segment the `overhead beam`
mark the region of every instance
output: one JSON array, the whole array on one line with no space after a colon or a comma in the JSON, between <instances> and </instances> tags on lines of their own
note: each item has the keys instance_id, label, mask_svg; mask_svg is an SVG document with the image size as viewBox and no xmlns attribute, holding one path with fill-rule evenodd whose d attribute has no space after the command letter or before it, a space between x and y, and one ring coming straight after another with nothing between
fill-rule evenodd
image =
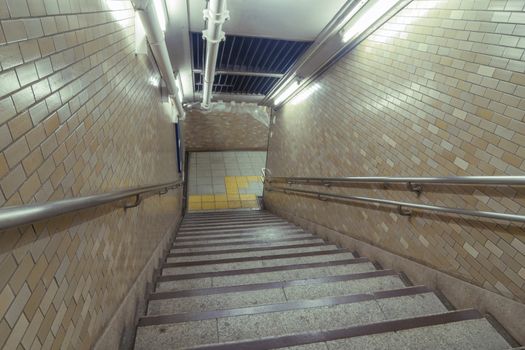
<instances>
[{"instance_id":1,"label":"overhead beam","mask_svg":"<svg viewBox=\"0 0 525 350\"><path fill-rule=\"evenodd\" d=\"M254 72L243 71L225 70L219 70L215 72L215 75L221 75L219 74L230 75L242 75L246 76L263 77L268 77L281 79L284 75L285 74L276 73ZM203 71L199 69L194 69L194 73L203 74Z\"/></svg>"}]
</instances>

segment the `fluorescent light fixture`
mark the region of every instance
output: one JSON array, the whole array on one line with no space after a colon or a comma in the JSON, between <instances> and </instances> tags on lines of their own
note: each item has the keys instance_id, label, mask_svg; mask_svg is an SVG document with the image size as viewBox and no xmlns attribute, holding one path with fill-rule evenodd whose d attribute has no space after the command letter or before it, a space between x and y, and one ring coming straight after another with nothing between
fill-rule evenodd
<instances>
[{"instance_id":1,"label":"fluorescent light fixture","mask_svg":"<svg viewBox=\"0 0 525 350\"><path fill-rule=\"evenodd\" d=\"M349 28L344 31L342 41L346 43L357 36L365 31L390 10L392 9L392 7L398 3L398 0L377 0L372 6L366 9L366 10L355 23L352 23Z\"/></svg>"},{"instance_id":2,"label":"fluorescent light fixture","mask_svg":"<svg viewBox=\"0 0 525 350\"><path fill-rule=\"evenodd\" d=\"M300 83L298 80L294 80L285 90L278 95L274 101L275 106L279 105L295 92L295 90L299 87Z\"/></svg>"},{"instance_id":3,"label":"fluorescent light fixture","mask_svg":"<svg viewBox=\"0 0 525 350\"><path fill-rule=\"evenodd\" d=\"M167 21L166 16L164 4L164 0L154 0L154 6L159 23L160 26L162 31L165 32L166 30Z\"/></svg>"},{"instance_id":4,"label":"fluorescent light fixture","mask_svg":"<svg viewBox=\"0 0 525 350\"><path fill-rule=\"evenodd\" d=\"M137 11L135 14L135 53L138 54L147 54L147 44L146 35L142 22L138 13Z\"/></svg>"},{"instance_id":5,"label":"fluorescent light fixture","mask_svg":"<svg viewBox=\"0 0 525 350\"><path fill-rule=\"evenodd\" d=\"M367 0L361 0L357 5L352 8L352 9L348 14L341 22L345 24L352 19L355 14L369 1Z\"/></svg>"},{"instance_id":6,"label":"fluorescent light fixture","mask_svg":"<svg viewBox=\"0 0 525 350\"><path fill-rule=\"evenodd\" d=\"M181 103L182 103L183 99L183 93L181 79L180 72L177 76L176 82L177 94Z\"/></svg>"},{"instance_id":7,"label":"fluorescent light fixture","mask_svg":"<svg viewBox=\"0 0 525 350\"><path fill-rule=\"evenodd\" d=\"M148 78L148 83L153 86L155 87L159 87L160 85L160 76L150 76L149 80Z\"/></svg>"},{"instance_id":8,"label":"fluorescent light fixture","mask_svg":"<svg viewBox=\"0 0 525 350\"><path fill-rule=\"evenodd\" d=\"M294 96L290 102L291 105L297 105L309 98L312 94L319 90L321 87L317 82L301 91L300 93L295 96Z\"/></svg>"}]
</instances>

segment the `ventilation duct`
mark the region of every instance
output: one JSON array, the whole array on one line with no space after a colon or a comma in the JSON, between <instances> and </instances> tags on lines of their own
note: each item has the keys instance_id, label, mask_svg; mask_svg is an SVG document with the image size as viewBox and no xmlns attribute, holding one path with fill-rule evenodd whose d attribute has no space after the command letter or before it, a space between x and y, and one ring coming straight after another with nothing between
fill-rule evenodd
<instances>
[{"instance_id":1,"label":"ventilation duct","mask_svg":"<svg viewBox=\"0 0 525 350\"><path fill-rule=\"evenodd\" d=\"M219 47L220 42L225 39L225 34L222 30L222 26L225 21L229 19L229 13L226 6L226 0L210 0L208 4L208 8L204 10L204 18L207 22L207 27L203 32L203 36L206 40L206 53L204 70L203 93L202 107L205 109L209 108L212 96L212 92L215 75L216 64Z\"/></svg>"}]
</instances>

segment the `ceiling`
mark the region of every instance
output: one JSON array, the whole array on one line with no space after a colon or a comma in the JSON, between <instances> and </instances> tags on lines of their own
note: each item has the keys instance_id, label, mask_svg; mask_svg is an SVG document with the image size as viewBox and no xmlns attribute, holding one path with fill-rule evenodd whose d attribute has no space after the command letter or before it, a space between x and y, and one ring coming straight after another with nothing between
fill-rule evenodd
<instances>
[{"instance_id":1,"label":"ceiling","mask_svg":"<svg viewBox=\"0 0 525 350\"><path fill-rule=\"evenodd\" d=\"M220 46L213 90L214 100L260 101L274 87L293 64L297 61L328 23L348 0L228 0L227 7L230 13L230 19L223 26L227 39ZM183 84L184 100L188 102L198 102L201 96L202 86L202 74L205 43L202 38L202 31L206 25L202 15L206 5L206 0L166 0L169 22L166 40L175 72L180 72Z\"/></svg>"},{"instance_id":2,"label":"ceiling","mask_svg":"<svg viewBox=\"0 0 525 350\"><path fill-rule=\"evenodd\" d=\"M347 0L228 0L227 7L230 12L230 20L225 23L223 30L228 34L241 35L301 41L313 41L321 31ZM189 0L189 17L190 31L195 32L202 31L204 27L203 12L206 4L206 0Z\"/></svg>"}]
</instances>

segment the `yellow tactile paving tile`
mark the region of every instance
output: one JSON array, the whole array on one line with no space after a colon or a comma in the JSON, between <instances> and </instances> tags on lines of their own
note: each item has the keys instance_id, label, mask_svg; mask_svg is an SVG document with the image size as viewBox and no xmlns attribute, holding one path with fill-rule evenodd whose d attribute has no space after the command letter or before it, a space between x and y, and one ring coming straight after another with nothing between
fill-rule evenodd
<instances>
[{"instance_id":1,"label":"yellow tactile paving tile","mask_svg":"<svg viewBox=\"0 0 525 350\"><path fill-rule=\"evenodd\" d=\"M205 210L215 209L215 203L213 202L203 202L202 205L202 209Z\"/></svg>"},{"instance_id":2,"label":"yellow tactile paving tile","mask_svg":"<svg viewBox=\"0 0 525 350\"><path fill-rule=\"evenodd\" d=\"M201 196L199 195L190 195L188 200L190 204L191 203L199 203L200 205L201 201Z\"/></svg>"},{"instance_id":3,"label":"yellow tactile paving tile","mask_svg":"<svg viewBox=\"0 0 525 350\"><path fill-rule=\"evenodd\" d=\"M215 209L228 209L229 207L228 202L226 201L218 201L216 202L215 203Z\"/></svg>"},{"instance_id":4,"label":"yellow tactile paving tile","mask_svg":"<svg viewBox=\"0 0 525 350\"><path fill-rule=\"evenodd\" d=\"M247 188L248 186L248 181L246 176L240 176L236 177L237 186L240 188Z\"/></svg>"},{"instance_id":5,"label":"yellow tactile paving tile","mask_svg":"<svg viewBox=\"0 0 525 350\"><path fill-rule=\"evenodd\" d=\"M245 208L253 208L257 207L257 202L255 201L242 201L241 204L242 202L242 207Z\"/></svg>"},{"instance_id":6,"label":"yellow tactile paving tile","mask_svg":"<svg viewBox=\"0 0 525 350\"><path fill-rule=\"evenodd\" d=\"M255 201L256 199L256 195L254 194L240 194L240 197L241 201Z\"/></svg>"},{"instance_id":7,"label":"yellow tactile paving tile","mask_svg":"<svg viewBox=\"0 0 525 350\"><path fill-rule=\"evenodd\" d=\"M226 202L227 200L227 195L225 194L216 194L214 196L215 198L215 202Z\"/></svg>"},{"instance_id":8,"label":"yellow tactile paving tile","mask_svg":"<svg viewBox=\"0 0 525 350\"><path fill-rule=\"evenodd\" d=\"M228 193L227 196L227 200L230 201L236 201L240 200L240 197L238 193Z\"/></svg>"},{"instance_id":9,"label":"yellow tactile paving tile","mask_svg":"<svg viewBox=\"0 0 525 350\"><path fill-rule=\"evenodd\" d=\"M202 195L201 197L201 201L204 203L205 202L214 202L215 200L214 195Z\"/></svg>"},{"instance_id":10,"label":"yellow tactile paving tile","mask_svg":"<svg viewBox=\"0 0 525 350\"><path fill-rule=\"evenodd\" d=\"M193 203L190 202L188 207L190 211L195 210L201 210L202 208L202 206L200 202L196 203L195 202Z\"/></svg>"},{"instance_id":11,"label":"yellow tactile paving tile","mask_svg":"<svg viewBox=\"0 0 525 350\"><path fill-rule=\"evenodd\" d=\"M229 209L248 208L257 208L256 194L239 194L239 188L247 188L250 183L261 181L259 176L225 176L224 181L226 190L226 194L194 195L189 196L189 210L195 210Z\"/></svg>"},{"instance_id":12,"label":"yellow tactile paving tile","mask_svg":"<svg viewBox=\"0 0 525 350\"><path fill-rule=\"evenodd\" d=\"M233 209L235 209L242 208L241 201L228 201L228 208Z\"/></svg>"}]
</instances>

